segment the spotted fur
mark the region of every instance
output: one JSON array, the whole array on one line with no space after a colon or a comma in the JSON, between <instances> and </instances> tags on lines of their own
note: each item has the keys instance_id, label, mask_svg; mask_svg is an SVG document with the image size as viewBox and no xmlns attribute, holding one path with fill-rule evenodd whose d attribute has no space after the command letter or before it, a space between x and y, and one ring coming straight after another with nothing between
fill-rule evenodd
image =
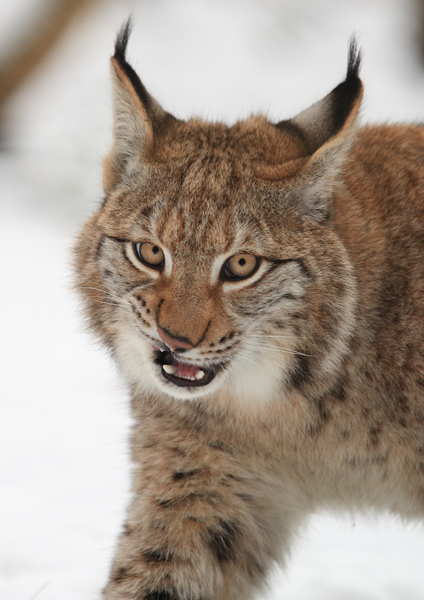
<instances>
[{"instance_id":1,"label":"spotted fur","mask_svg":"<svg viewBox=\"0 0 424 600\"><path fill-rule=\"evenodd\" d=\"M135 467L132 499L104 595L105 600L245 600L255 597L274 563L283 563L299 526L317 508L377 509L416 519L424 516L424 266L424 129L420 126L377 126L357 128L356 119L362 95L357 48L351 45L346 79L322 100L290 120L275 124L258 115L230 126L195 119L184 122L169 114L150 96L125 57L130 29L128 23L119 34L112 62L114 110L114 142L104 165L105 201L83 228L76 245L76 279L89 324L110 350L131 385L133 418L132 455ZM254 272L245 279L228 279L225 269L229 258L242 252L259 257ZM134 250L136 243L149 243L164 254L160 269L141 263ZM175 364L199 376L199 384L166 374Z\"/></svg>"}]
</instances>

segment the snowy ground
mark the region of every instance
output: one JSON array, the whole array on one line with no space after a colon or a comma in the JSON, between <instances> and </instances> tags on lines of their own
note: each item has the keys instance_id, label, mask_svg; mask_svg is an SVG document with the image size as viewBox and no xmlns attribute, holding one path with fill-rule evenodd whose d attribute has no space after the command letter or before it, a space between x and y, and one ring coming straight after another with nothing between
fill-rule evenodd
<instances>
[{"instance_id":1,"label":"snowy ground","mask_svg":"<svg viewBox=\"0 0 424 600\"><path fill-rule=\"evenodd\" d=\"M424 116L424 68L419 65L414 39L416 21L411 4L400 0L149 0L136 2L101 2L69 30L57 50L20 91L9 108L7 150L0 153L0 287L0 383L0 600L96 600L105 579L128 495L129 473L126 440L130 421L126 393L108 359L84 332L71 289L70 248L75 230L100 198L100 158L107 148L110 132L108 61L115 32L131 11L136 25L128 54L148 87L166 108L182 118L194 114L231 120L254 111L266 111L274 119L288 118L331 89L344 76L347 40L355 30L364 49L363 79L366 87L363 120L422 120ZM322 515L314 518L293 552L287 575L276 574L269 596L272 600L422 600L424 596L424 532L421 525L403 525L391 519L338 518ZM5 51L20 10L25 10L26 20L35 14L35 0L0 1L0 51Z\"/></svg>"}]
</instances>

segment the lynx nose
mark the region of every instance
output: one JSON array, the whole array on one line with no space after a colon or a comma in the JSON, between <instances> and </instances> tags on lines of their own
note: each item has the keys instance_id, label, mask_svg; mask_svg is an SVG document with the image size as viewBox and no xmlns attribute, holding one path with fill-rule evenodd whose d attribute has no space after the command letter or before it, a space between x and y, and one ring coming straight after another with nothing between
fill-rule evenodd
<instances>
[{"instance_id":1,"label":"lynx nose","mask_svg":"<svg viewBox=\"0 0 424 600\"><path fill-rule=\"evenodd\" d=\"M182 337L175 337L170 334L170 332L158 326L157 329L158 333L161 338L171 351L176 352L183 352L191 349L195 346L186 338Z\"/></svg>"}]
</instances>

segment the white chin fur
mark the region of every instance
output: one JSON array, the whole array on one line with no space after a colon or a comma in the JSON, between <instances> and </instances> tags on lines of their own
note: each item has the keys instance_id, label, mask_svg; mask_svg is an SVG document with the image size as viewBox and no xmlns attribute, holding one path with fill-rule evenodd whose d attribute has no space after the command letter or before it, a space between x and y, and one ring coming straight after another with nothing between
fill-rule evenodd
<instances>
[{"instance_id":1,"label":"white chin fur","mask_svg":"<svg viewBox=\"0 0 424 600\"><path fill-rule=\"evenodd\" d=\"M219 374L207 385L203 387L179 387L168 381L161 375L159 367L152 360L152 351L151 344L144 340L137 331L131 328L121 328L115 339L116 343L115 350L118 361L121 368L133 384L136 384L139 389L144 392L163 393L173 398L181 400L193 400L211 395L221 386L224 374Z\"/></svg>"},{"instance_id":2,"label":"white chin fur","mask_svg":"<svg viewBox=\"0 0 424 600\"><path fill-rule=\"evenodd\" d=\"M280 395L284 377L284 362L278 352L267 352L266 355L252 350L246 350L242 352L234 359L229 367L219 374L206 386L179 387L167 380L161 375L159 367L153 363L151 345L141 337L137 331L131 328L121 328L116 339L116 355L122 369L129 378L142 392L161 393L179 400L192 400L213 396L217 391L228 403L235 400L246 407L261 406Z\"/></svg>"}]
</instances>

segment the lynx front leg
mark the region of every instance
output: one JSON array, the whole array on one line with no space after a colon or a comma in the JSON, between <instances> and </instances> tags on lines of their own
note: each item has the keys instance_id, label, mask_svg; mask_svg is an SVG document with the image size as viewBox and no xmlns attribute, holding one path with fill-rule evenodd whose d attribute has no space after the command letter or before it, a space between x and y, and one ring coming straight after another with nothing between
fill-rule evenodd
<instances>
[{"instance_id":1,"label":"lynx front leg","mask_svg":"<svg viewBox=\"0 0 424 600\"><path fill-rule=\"evenodd\" d=\"M263 482L251 474L236 469L235 463L223 448L202 447L179 443L160 448L156 441L154 446L143 450L140 470L136 475L135 496L129 510L128 519L120 539L109 582L104 593L105 600L247 600L253 598L273 561L279 558L281 546L281 517L271 505L272 492L264 493Z\"/></svg>"}]
</instances>

